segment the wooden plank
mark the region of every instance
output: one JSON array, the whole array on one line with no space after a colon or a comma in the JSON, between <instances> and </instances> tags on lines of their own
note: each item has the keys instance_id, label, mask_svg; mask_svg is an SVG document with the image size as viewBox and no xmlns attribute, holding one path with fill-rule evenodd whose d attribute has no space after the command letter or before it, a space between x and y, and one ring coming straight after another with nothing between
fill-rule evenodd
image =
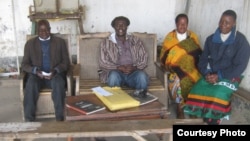
<instances>
[{"instance_id":1,"label":"wooden plank","mask_svg":"<svg viewBox=\"0 0 250 141\"><path fill-rule=\"evenodd\" d=\"M101 32L99 33L89 33L83 34L79 36L79 40L91 38L106 38L112 33L108 32Z\"/></svg>"},{"instance_id":2,"label":"wooden plank","mask_svg":"<svg viewBox=\"0 0 250 141\"><path fill-rule=\"evenodd\" d=\"M63 122L27 122L5 123L0 123L0 139L24 139L31 138L29 139L42 138L52 138L85 137L104 137L127 136L138 136L138 135L142 136L150 134L166 134L164 133L172 134L172 124L203 124L202 119L155 119L153 120L133 120L111 121L85 121ZM137 135L133 134L136 133Z\"/></svg>"},{"instance_id":3,"label":"wooden plank","mask_svg":"<svg viewBox=\"0 0 250 141\"><path fill-rule=\"evenodd\" d=\"M144 138L137 133L136 132L132 132L131 135L133 137L138 141L146 141Z\"/></svg>"},{"instance_id":4,"label":"wooden plank","mask_svg":"<svg viewBox=\"0 0 250 141\"><path fill-rule=\"evenodd\" d=\"M91 88L98 86L107 86L107 85L102 83L97 79L81 79L80 82L80 93L84 91L85 93L85 91L92 92ZM149 91L160 90L165 90L165 89L160 80L156 78L150 78L150 82L148 88ZM123 87L122 89L127 90L134 90L132 89L127 87Z\"/></svg>"}]
</instances>

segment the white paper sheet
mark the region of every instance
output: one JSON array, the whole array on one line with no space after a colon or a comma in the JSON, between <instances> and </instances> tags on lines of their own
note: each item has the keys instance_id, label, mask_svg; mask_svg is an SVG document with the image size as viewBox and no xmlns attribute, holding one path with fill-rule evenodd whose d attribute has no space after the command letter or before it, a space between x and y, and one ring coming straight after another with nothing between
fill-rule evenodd
<instances>
[{"instance_id":1,"label":"white paper sheet","mask_svg":"<svg viewBox=\"0 0 250 141\"><path fill-rule=\"evenodd\" d=\"M102 88L102 87L99 86L97 87L92 88L93 91L100 95L105 96L109 96L113 95L113 94L109 92Z\"/></svg>"}]
</instances>

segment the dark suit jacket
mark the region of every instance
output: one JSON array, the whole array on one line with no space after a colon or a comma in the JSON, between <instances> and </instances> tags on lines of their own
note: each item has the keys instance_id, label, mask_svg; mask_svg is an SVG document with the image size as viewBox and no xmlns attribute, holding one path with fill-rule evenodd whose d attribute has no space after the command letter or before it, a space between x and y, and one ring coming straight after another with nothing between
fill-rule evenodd
<instances>
[{"instance_id":1,"label":"dark suit jacket","mask_svg":"<svg viewBox=\"0 0 250 141\"><path fill-rule=\"evenodd\" d=\"M56 67L59 71L60 72L66 72L69 68L70 63L68 49L64 40L60 38L53 35L51 35L50 42L50 59L51 57L50 64L50 70L53 71ZM40 44L40 42L38 36L31 39L26 42L24 50L24 54L22 62L22 70L29 73L32 73L32 68L35 67L41 68L42 64L42 47Z\"/></svg>"}]
</instances>

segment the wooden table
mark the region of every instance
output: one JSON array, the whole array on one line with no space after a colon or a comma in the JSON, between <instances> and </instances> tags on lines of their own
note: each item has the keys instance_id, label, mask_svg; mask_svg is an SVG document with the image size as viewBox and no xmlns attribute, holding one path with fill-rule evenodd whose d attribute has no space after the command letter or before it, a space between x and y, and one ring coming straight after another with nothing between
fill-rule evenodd
<instances>
[{"instance_id":1,"label":"wooden table","mask_svg":"<svg viewBox=\"0 0 250 141\"><path fill-rule=\"evenodd\" d=\"M172 124L202 124L202 119L166 119L168 113L165 107L160 102L156 101L149 104L135 108L133 108L112 112L108 110L101 111L90 115L82 115L77 112L70 110L66 108L65 112L66 122L30 122L8 123L0 123L0 138L3 139L16 141L20 141L20 139L30 139L53 138L67 138L68 141L73 141L73 138L80 137L110 137L129 136L133 137L136 141L147 141L143 136L151 134L159 135L160 138L165 141L173 141L172 134ZM69 103L84 99L88 100L94 103L103 105L101 101L93 94L88 95L72 96L66 98L66 102ZM166 134L169 136L162 136Z\"/></svg>"},{"instance_id":2,"label":"wooden table","mask_svg":"<svg viewBox=\"0 0 250 141\"><path fill-rule=\"evenodd\" d=\"M65 108L65 120L67 121L80 120L121 120L150 119L160 119L167 118L168 112L165 106L158 101L154 101L154 102L141 106L135 108L131 108L117 111L113 112L109 111L107 107L106 109L89 115L85 115L81 114L78 112ZM66 103L73 103L80 100L88 100L96 104L103 105L105 105L94 95L96 94L90 94L86 95L70 96L66 98Z\"/></svg>"}]
</instances>

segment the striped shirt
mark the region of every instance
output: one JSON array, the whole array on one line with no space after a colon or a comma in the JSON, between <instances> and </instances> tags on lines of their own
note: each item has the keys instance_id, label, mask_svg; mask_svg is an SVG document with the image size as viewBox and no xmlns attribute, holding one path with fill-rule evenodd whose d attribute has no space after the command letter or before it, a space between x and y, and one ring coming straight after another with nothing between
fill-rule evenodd
<instances>
[{"instance_id":1,"label":"striped shirt","mask_svg":"<svg viewBox=\"0 0 250 141\"><path fill-rule=\"evenodd\" d=\"M101 75L100 73L100 78L103 83L105 83L107 79L108 74L110 70L116 70L118 66L120 66L119 60L121 51L122 51L120 46L118 46L117 41L114 34L111 34L108 38L103 41L100 46L100 51L99 62L100 68L102 71ZM127 35L127 39L129 46L130 51L131 53L132 65L137 67L137 68L142 70L143 69L147 66L148 59L148 55L142 42L139 38L131 34L132 35Z\"/></svg>"}]
</instances>

